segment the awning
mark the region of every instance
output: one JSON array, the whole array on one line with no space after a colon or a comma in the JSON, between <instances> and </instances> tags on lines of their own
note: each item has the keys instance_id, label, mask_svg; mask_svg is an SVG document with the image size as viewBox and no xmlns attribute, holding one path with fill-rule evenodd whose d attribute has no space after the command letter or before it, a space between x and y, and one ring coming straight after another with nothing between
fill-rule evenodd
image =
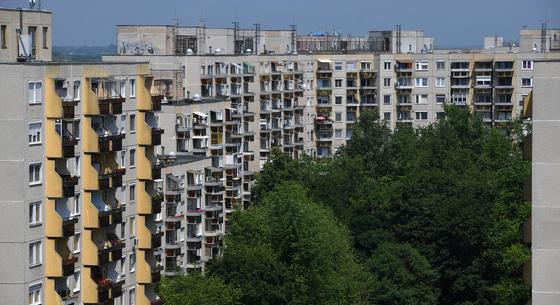
<instances>
[{"instance_id":1,"label":"awning","mask_svg":"<svg viewBox=\"0 0 560 305\"><path fill-rule=\"evenodd\" d=\"M206 114L201 112L195 111L192 113L203 118L206 118L207 116Z\"/></svg>"},{"instance_id":2,"label":"awning","mask_svg":"<svg viewBox=\"0 0 560 305\"><path fill-rule=\"evenodd\" d=\"M319 59L318 61L322 63L332 63L332 61L327 59Z\"/></svg>"}]
</instances>

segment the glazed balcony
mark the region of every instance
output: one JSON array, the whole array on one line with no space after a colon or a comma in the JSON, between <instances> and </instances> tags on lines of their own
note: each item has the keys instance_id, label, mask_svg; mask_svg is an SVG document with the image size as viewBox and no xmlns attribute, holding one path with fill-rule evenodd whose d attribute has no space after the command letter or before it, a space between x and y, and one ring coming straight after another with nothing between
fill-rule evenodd
<instances>
[{"instance_id":1,"label":"glazed balcony","mask_svg":"<svg viewBox=\"0 0 560 305\"><path fill-rule=\"evenodd\" d=\"M47 237L52 238L66 238L74 235L75 231L75 225L78 221L78 218L72 216L68 208L67 201L63 200L57 200L47 199L45 209L46 218L45 223L45 233Z\"/></svg>"},{"instance_id":2,"label":"glazed balcony","mask_svg":"<svg viewBox=\"0 0 560 305\"><path fill-rule=\"evenodd\" d=\"M75 194L75 187L78 183L79 179L77 176L73 176L65 167L65 163L47 159L45 163L45 191L48 198L62 198L73 197Z\"/></svg>"},{"instance_id":3,"label":"glazed balcony","mask_svg":"<svg viewBox=\"0 0 560 305\"><path fill-rule=\"evenodd\" d=\"M70 276L74 274L74 268L77 261L77 257L73 255L71 251L68 248L66 239L53 239L47 238L45 241L45 257L48 263L45 266L45 275L48 277L58 277L58 278Z\"/></svg>"}]
</instances>

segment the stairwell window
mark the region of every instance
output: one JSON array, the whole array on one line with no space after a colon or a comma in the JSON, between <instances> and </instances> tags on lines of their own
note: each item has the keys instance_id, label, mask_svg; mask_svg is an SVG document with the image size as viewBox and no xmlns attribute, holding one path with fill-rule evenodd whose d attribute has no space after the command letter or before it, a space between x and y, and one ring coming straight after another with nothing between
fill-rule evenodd
<instances>
[{"instance_id":1,"label":"stairwell window","mask_svg":"<svg viewBox=\"0 0 560 305\"><path fill-rule=\"evenodd\" d=\"M530 87L534 86L532 84L532 78L530 77L526 77L528 78L522 78L522 87Z\"/></svg>"},{"instance_id":2,"label":"stairwell window","mask_svg":"<svg viewBox=\"0 0 560 305\"><path fill-rule=\"evenodd\" d=\"M29 137L28 141L30 145L37 145L42 143L41 133L42 127L42 123L40 122L32 122L34 123L29 123Z\"/></svg>"},{"instance_id":3,"label":"stairwell window","mask_svg":"<svg viewBox=\"0 0 560 305\"><path fill-rule=\"evenodd\" d=\"M391 70L391 64L393 63L389 62L384 62L384 70Z\"/></svg>"},{"instance_id":4,"label":"stairwell window","mask_svg":"<svg viewBox=\"0 0 560 305\"><path fill-rule=\"evenodd\" d=\"M43 49L48 49L48 27L43 27L42 30L42 41Z\"/></svg>"},{"instance_id":5,"label":"stairwell window","mask_svg":"<svg viewBox=\"0 0 560 305\"><path fill-rule=\"evenodd\" d=\"M80 100L81 96L81 92L80 90L81 86L81 82L79 81L74 81L73 84L73 94L74 100Z\"/></svg>"},{"instance_id":6,"label":"stairwell window","mask_svg":"<svg viewBox=\"0 0 560 305\"><path fill-rule=\"evenodd\" d=\"M40 185L42 182L42 163L30 163L29 166L29 185L33 186L34 185Z\"/></svg>"},{"instance_id":7,"label":"stairwell window","mask_svg":"<svg viewBox=\"0 0 560 305\"><path fill-rule=\"evenodd\" d=\"M42 101L42 82L40 81L32 81L28 83L28 103L31 104L40 104Z\"/></svg>"},{"instance_id":8,"label":"stairwell window","mask_svg":"<svg viewBox=\"0 0 560 305\"><path fill-rule=\"evenodd\" d=\"M129 160L129 164L130 168L134 168L135 166L135 149L130 149Z\"/></svg>"},{"instance_id":9,"label":"stairwell window","mask_svg":"<svg viewBox=\"0 0 560 305\"><path fill-rule=\"evenodd\" d=\"M39 202L34 202L30 203L29 208L29 225L31 226L35 226L40 224L41 223L42 215L42 211L41 206L42 208L42 202L38 201Z\"/></svg>"},{"instance_id":10,"label":"stairwell window","mask_svg":"<svg viewBox=\"0 0 560 305\"><path fill-rule=\"evenodd\" d=\"M7 47L7 26L5 25L1 25L0 28L0 44L2 49L6 49Z\"/></svg>"},{"instance_id":11,"label":"stairwell window","mask_svg":"<svg viewBox=\"0 0 560 305\"><path fill-rule=\"evenodd\" d=\"M391 78L384 78L384 86L386 87L390 87L391 85Z\"/></svg>"},{"instance_id":12,"label":"stairwell window","mask_svg":"<svg viewBox=\"0 0 560 305\"><path fill-rule=\"evenodd\" d=\"M130 184L129 189L129 202L134 202L135 200L135 184Z\"/></svg>"},{"instance_id":13,"label":"stairwell window","mask_svg":"<svg viewBox=\"0 0 560 305\"><path fill-rule=\"evenodd\" d=\"M523 60L522 63L522 70L533 70L533 61L531 60Z\"/></svg>"},{"instance_id":14,"label":"stairwell window","mask_svg":"<svg viewBox=\"0 0 560 305\"><path fill-rule=\"evenodd\" d=\"M35 267L41 265L42 261L42 243L43 242L39 241L37 242L33 242L29 244L29 266L31 267Z\"/></svg>"},{"instance_id":15,"label":"stairwell window","mask_svg":"<svg viewBox=\"0 0 560 305\"><path fill-rule=\"evenodd\" d=\"M129 123L130 133L134 133L135 131L135 114L130 114L129 121Z\"/></svg>"}]
</instances>

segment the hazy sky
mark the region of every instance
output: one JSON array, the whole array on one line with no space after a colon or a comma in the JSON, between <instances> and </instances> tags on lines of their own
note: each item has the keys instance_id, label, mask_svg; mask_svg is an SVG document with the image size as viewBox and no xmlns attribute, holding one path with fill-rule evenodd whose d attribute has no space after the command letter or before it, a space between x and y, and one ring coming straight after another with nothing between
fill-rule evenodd
<instances>
[{"instance_id":1,"label":"hazy sky","mask_svg":"<svg viewBox=\"0 0 560 305\"><path fill-rule=\"evenodd\" d=\"M396 24L401 24L403 29L424 29L427 35L435 37L436 46L463 46L482 45L484 35L502 34L506 40L517 40L519 29L524 26L540 28L540 24L546 19L549 27L560 28L560 0L392 0L388 1L370 0L205 0L197 1L171 0L43 0L42 8L53 11L53 41L55 45L107 45L115 42L116 24L170 24L175 17L179 19L180 24L193 25L204 19L208 27L231 27L231 21L239 21L242 27L253 27L253 23L260 22L262 28L288 28L290 24L297 24L299 33L337 30L355 35L362 35L371 29L394 29ZM27 0L0 0L0 6L7 7L27 6Z\"/></svg>"}]
</instances>

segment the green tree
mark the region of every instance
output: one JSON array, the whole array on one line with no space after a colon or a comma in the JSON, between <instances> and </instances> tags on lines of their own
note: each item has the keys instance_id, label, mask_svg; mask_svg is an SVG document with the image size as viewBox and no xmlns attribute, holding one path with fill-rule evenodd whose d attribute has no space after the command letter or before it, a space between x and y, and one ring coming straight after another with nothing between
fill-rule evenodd
<instances>
[{"instance_id":1,"label":"green tree","mask_svg":"<svg viewBox=\"0 0 560 305\"><path fill-rule=\"evenodd\" d=\"M306 188L294 183L282 183L262 198L257 206L245 211L234 214L231 222L230 233L227 237L223 258L215 261L210 265L210 272L224 278L226 282L241 289L243 304L355 304L359 301L360 285L360 267L353 253L347 231L335 219L332 213L327 209L309 199Z\"/></svg>"},{"instance_id":2,"label":"green tree","mask_svg":"<svg viewBox=\"0 0 560 305\"><path fill-rule=\"evenodd\" d=\"M376 249L366 263L366 268L371 273L371 278L368 283L370 287L368 300L372 304L395 305L436 305L439 301L439 276L437 272L433 270L426 258L421 255L418 251L408 244L383 243Z\"/></svg>"},{"instance_id":3,"label":"green tree","mask_svg":"<svg viewBox=\"0 0 560 305\"><path fill-rule=\"evenodd\" d=\"M203 276L197 273L172 277L163 277L157 288L157 293L164 300L166 305L212 305L217 304L232 305L236 305L240 304L240 291L227 285L219 278L212 276Z\"/></svg>"}]
</instances>

